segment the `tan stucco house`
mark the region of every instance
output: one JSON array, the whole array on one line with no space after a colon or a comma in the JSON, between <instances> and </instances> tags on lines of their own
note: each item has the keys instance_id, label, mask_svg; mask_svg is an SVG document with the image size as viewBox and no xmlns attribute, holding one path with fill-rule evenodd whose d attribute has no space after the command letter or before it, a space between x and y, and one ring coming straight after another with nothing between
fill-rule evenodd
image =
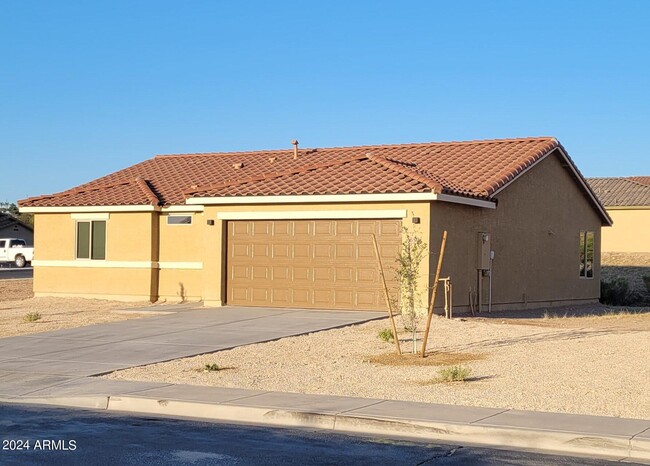
<instances>
[{"instance_id":1,"label":"tan stucco house","mask_svg":"<svg viewBox=\"0 0 650 466\"><path fill-rule=\"evenodd\" d=\"M390 268L399 249L403 227L418 230L433 251L422 267L423 286L431 285L443 230L449 231L442 276L452 278L454 308L468 308L471 296L496 310L593 302L599 297L601 227L612 224L608 215L559 142L551 137L518 139L333 148L294 149L252 152L161 155L61 193L25 199L19 203L21 211L36 214L34 290L37 296L75 296L132 300L203 300L206 305L265 306L342 309L385 309L371 233L376 235L385 267Z\"/></svg>"},{"instance_id":2,"label":"tan stucco house","mask_svg":"<svg viewBox=\"0 0 650 466\"><path fill-rule=\"evenodd\" d=\"M587 180L614 222L614 226L603 231L602 238L602 253L650 253L650 176L639 176L637 177L627 177L591 178Z\"/></svg>"}]
</instances>

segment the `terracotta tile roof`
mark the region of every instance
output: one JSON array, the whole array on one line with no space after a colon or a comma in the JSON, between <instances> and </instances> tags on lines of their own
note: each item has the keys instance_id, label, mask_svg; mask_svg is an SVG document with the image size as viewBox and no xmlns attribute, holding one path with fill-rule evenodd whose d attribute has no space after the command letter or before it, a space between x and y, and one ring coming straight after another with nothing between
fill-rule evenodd
<instances>
[{"instance_id":1,"label":"terracotta tile roof","mask_svg":"<svg viewBox=\"0 0 650 466\"><path fill-rule=\"evenodd\" d=\"M20 207L115 205L165 205L184 204L187 197L249 195L382 193L409 192L436 192L487 199L528 167L561 145L553 137L496 140L309 149L300 149L298 158L294 160L292 149L283 150L227 153L181 154L158 156L61 193L20 200Z\"/></svg>"},{"instance_id":2,"label":"terracotta tile roof","mask_svg":"<svg viewBox=\"0 0 650 466\"><path fill-rule=\"evenodd\" d=\"M620 178L611 177L609 178L588 178L587 180L600 200L606 207L623 206L646 206L650 207L650 177L640 177ZM644 179L647 183L643 183Z\"/></svg>"},{"instance_id":3,"label":"terracotta tile roof","mask_svg":"<svg viewBox=\"0 0 650 466\"><path fill-rule=\"evenodd\" d=\"M93 183L72 189L56 194L29 198L19 202L21 207L28 206L53 207L66 206L88 206L139 205L160 205L160 201L141 177L112 183Z\"/></svg>"},{"instance_id":4,"label":"terracotta tile roof","mask_svg":"<svg viewBox=\"0 0 650 466\"><path fill-rule=\"evenodd\" d=\"M628 179L636 182L639 183L650 186L650 176L635 176L633 177L628 177Z\"/></svg>"}]
</instances>

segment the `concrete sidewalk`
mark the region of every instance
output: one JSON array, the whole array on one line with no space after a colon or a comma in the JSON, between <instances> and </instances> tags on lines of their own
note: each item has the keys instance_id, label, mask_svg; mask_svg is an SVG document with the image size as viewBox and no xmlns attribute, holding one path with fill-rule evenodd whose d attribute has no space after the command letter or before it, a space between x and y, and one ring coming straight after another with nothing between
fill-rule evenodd
<instances>
[{"instance_id":1,"label":"concrete sidewalk","mask_svg":"<svg viewBox=\"0 0 650 466\"><path fill-rule=\"evenodd\" d=\"M216 421L318 429L358 434L440 441L448 443L473 444L538 450L547 452L605 457L621 461L650 463L650 420L641 420L458 406L319 395L310 395L238 389L121 381L91 378L64 381L26 396L0 397L0 402L32 403L178 417L185 417ZM12 381L0 374L2 385Z\"/></svg>"}]
</instances>

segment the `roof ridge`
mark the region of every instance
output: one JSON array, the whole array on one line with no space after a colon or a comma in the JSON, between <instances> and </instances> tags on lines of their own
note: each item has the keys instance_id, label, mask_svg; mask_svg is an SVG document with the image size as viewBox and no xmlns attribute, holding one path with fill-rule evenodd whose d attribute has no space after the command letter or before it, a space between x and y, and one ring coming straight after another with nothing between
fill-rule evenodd
<instances>
[{"instance_id":1,"label":"roof ridge","mask_svg":"<svg viewBox=\"0 0 650 466\"><path fill-rule=\"evenodd\" d=\"M152 190L146 180L139 176L134 179L135 183L150 201L154 205L160 205L160 200L156 194Z\"/></svg>"},{"instance_id":2,"label":"roof ridge","mask_svg":"<svg viewBox=\"0 0 650 466\"><path fill-rule=\"evenodd\" d=\"M530 141L539 141L546 140L558 142L556 138L552 136L532 136L530 137L491 139L480 139L461 141L441 141L419 142L392 144L377 144L363 145L322 147L305 148L299 149L299 152L309 152L319 150L353 150L366 149L395 148L411 146L416 146L447 145L451 144L462 145L482 144L505 143L516 143ZM293 155L293 149L263 149L259 150L254 150L223 152L185 153L157 154L153 158L181 157L212 156L239 155L262 153L285 153L288 155Z\"/></svg>"},{"instance_id":3,"label":"roof ridge","mask_svg":"<svg viewBox=\"0 0 650 466\"><path fill-rule=\"evenodd\" d=\"M398 173L408 176L414 180L422 183L435 193L441 193L443 187L441 183L433 179L424 176L414 170L410 169L396 161L380 155L367 154L367 158L374 162ZM425 170L420 170L424 172L428 174Z\"/></svg>"},{"instance_id":4,"label":"roof ridge","mask_svg":"<svg viewBox=\"0 0 650 466\"><path fill-rule=\"evenodd\" d=\"M199 192L246 184L251 183L304 173L309 171L341 165L355 161L367 159L367 155L357 156L344 159L339 159L328 162L322 162L318 164L304 166L280 172L273 172L251 177L200 186L184 191L183 194L194 194Z\"/></svg>"}]
</instances>

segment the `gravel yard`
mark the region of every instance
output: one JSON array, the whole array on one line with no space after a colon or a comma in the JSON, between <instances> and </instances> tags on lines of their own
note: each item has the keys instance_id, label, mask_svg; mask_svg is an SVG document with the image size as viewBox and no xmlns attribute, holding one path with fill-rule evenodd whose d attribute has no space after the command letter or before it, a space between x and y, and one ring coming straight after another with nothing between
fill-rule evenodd
<instances>
[{"instance_id":1,"label":"gravel yard","mask_svg":"<svg viewBox=\"0 0 650 466\"><path fill-rule=\"evenodd\" d=\"M21 335L38 333L47 331L78 327L95 324L143 317L147 314L128 314L113 312L113 310L145 305L149 303L128 303L113 301L76 298L34 298L32 291L32 280L0 280L0 338ZM25 322L24 317L29 313L40 313L41 318L33 322Z\"/></svg>"},{"instance_id":2,"label":"gravel yard","mask_svg":"<svg viewBox=\"0 0 650 466\"><path fill-rule=\"evenodd\" d=\"M390 326L387 319L354 326L241 347L206 355L120 371L104 377L108 378L322 394L492 407L650 419L650 310L632 315L626 312L589 316L590 312L578 313L579 317L564 317L564 313L518 318L511 315L490 318L434 319L429 347L433 354L427 358L433 363L439 360L469 366L472 371L469 381L453 383L435 382L440 366L424 365L391 365L392 358L382 356L394 351L394 345L378 339L379 331ZM201 370L207 364L216 364L223 369L212 373ZM404 351L410 350L407 333L400 335Z\"/></svg>"}]
</instances>

